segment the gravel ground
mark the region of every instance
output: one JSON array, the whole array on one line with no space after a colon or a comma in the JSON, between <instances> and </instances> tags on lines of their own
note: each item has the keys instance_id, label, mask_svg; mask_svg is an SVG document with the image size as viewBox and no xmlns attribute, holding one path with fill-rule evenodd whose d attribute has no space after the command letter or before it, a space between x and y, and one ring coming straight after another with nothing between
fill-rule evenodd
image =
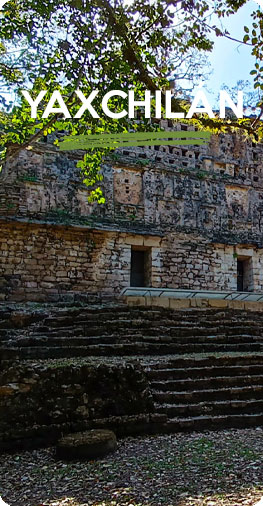
<instances>
[{"instance_id":1,"label":"gravel ground","mask_svg":"<svg viewBox=\"0 0 263 506\"><path fill-rule=\"evenodd\" d=\"M54 459L54 448L50 448L10 455L1 455L0 482L0 495L11 506L96 506L237 506L241 505L252 506L263 496L263 475L262 456L263 428L252 429L186 434L178 434L124 439L119 441L117 451L104 459L90 462L76 462L68 464Z\"/></svg>"}]
</instances>

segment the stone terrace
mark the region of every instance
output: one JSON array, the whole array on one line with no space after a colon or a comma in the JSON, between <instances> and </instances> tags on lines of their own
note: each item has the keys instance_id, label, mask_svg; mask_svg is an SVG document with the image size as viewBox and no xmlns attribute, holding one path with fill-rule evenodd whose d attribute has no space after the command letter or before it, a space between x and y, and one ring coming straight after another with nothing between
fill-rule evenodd
<instances>
[{"instance_id":1,"label":"stone terrace","mask_svg":"<svg viewBox=\"0 0 263 506\"><path fill-rule=\"evenodd\" d=\"M71 306L66 307L29 304L25 306L2 306L0 314L1 363L0 384L0 446L2 450L16 447L40 446L56 440L61 433L97 427L113 428L119 435L213 429L228 427L245 427L262 425L263 415L263 346L262 331L263 313L247 311L212 309L171 310L157 307L131 307L121 304L102 304Z\"/></svg>"}]
</instances>

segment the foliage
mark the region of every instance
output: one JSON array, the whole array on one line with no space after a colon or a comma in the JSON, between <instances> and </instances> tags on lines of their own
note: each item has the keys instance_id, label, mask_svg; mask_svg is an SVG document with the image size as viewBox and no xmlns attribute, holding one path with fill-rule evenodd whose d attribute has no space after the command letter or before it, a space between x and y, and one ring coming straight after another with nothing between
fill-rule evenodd
<instances>
[{"instance_id":1,"label":"foliage","mask_svg":"<svg viewBox=\"0 0 263 506\"><path fill-rule=\"evenodd\" d=\"M178 80L185 78L193 82L194 77L204 69L206 52L213 48L211 34L232 38L223 28L208 24L207 19L210 13L220 22L222 18L235 14L248 0L221 0L217 2L184 0L132 0L128 2L119 0L9 0L3 8L0 27L0 91L7 88L14 98L15 106L11 107L6 96L2 96L2 111L0 115L0 142L2 149L0 156L10 159L14 158L22 147L26 147L40 139L44 135L61 132L73 135L104 132L123 132L140 130L159 129L158 125L152 124L145 120L131 122L124 118L117 121L103 116L98 120L84 114L82 118L66 120L57 114L44 120L41 113L55 88L61 91L73 114L79 109L79 101L73 91L79 87L86 97L96 88L100 93L94 101L94 107L99 111L101 97L107 92L114 89L134 89L138 100L146 88L153 92L158 89L166 89L169 85L169 78L175 76L176 88L182 90ZM262 137L262 126L259 120L263 110L262 101L263 79L261 32L263 25L263 15L258 9L253 15L253 24L251 28L245 27L244 44L249 44L256 61L254 70L255 88L259 93L257 105L260 109L260 116L252 122L250 118L238 121L228 121L214 120L203 117L194 120L197 126L217 132L237 128L250 134L255 133ZM102 178L100 169L105 150L97 149L86 154L78 167L84 172L84 182L92 188L90 199L103 203L104 198L99 187ZM30 105L18 95L21 89L33 90L32 95L36 96L43 89L49 90L42 102L36 119L30 118ZM173 110L184 111L189 107L186 101L175 97L173 101ZM118 111L122 102L116 98L111 101L112 110Z\"/></svg>"}]
</instances>

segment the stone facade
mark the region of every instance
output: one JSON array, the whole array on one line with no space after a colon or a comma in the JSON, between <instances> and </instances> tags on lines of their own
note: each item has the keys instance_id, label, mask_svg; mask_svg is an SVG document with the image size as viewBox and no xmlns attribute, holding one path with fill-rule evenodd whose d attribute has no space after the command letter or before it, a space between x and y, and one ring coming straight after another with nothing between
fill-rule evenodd
<instances>
[{"instance_id":1,"label":"stone facade","mask_svg":"<svg viewBox=\"0 0 263 506\"><path fill-rule=\"evenodd\" d=\"M117 294L131 283L137 284L144 277L143 285L155 287L228 290L263 291L262 251L263 205L263 145L253 143L237 134L227 135L212 136L209 146L157 146L149 148L122 148L110 155L103 166L106 205L90 205L87 199L88 191L76 166L81 153L61 153L50 143L40 142L29 150L20 152L18 159L3 169L0 175L0 300L56 300L63 294L89 293ZM175 128L185 130L194 127L177 124ZM170 122L163 122L162 126L170 130ZM138 271L133 279L131 272L134 268Z\"/></svg>"}]
</instances>

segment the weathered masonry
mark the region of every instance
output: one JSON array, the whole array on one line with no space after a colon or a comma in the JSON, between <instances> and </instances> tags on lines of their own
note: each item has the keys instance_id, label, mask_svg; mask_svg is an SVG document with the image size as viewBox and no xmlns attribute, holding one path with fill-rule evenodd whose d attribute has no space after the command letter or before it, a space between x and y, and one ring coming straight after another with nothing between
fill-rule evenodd
<instances>
[{"instance_id":1,"label":"weathered masonry","mask_svg":"<svg viewBox=\"0 0 263 506\"><path fill-rule=\"evenodd\" d=\"M29 150L22 151L14 162L4 167L0 175L0 300L58 300L62 297L88 293L117 294L127 286L146 286L172 288L251 291L263 291L263 145L253 143L237 134L213 136L209 146L155 147L119 149L106 160L103 168L106 205L89 205L87 199L88 191L75 164L81 153L59 152L50 142L39 142ZM185 131L194 127L179 123L175 128ZM164 128L171 128L170 124L163 122Z\"/></svg>"}]
</instances>

